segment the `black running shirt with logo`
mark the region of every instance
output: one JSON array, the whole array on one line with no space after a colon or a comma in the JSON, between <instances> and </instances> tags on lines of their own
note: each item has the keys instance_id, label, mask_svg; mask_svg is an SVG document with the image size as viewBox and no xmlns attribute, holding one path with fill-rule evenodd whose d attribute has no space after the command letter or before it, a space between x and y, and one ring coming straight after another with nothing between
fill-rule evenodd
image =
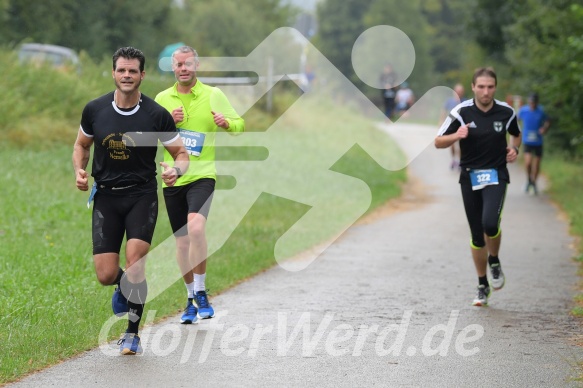
<instances>
[{"instance_id":1,"label":"black running shirt with logo","mask_svg":"<svg viewBox=\"0 0 583 388\"><path fill-rule=\"evenodd\" d=\"M112 194L144 193L157 190L156 175L157 171L156 160L158 140L164 145L171 143L179 138L174 121L170 113L150 98L142 94L139 102L135 107L128 109L121 109L115 105L113 91L88 103L83 110L80 129L88 137L93 139L94 149L92 173L99 190Z\"/></svg>"},{"instance_id":2,"label":"black running shirt with logo","mask_svg":"<svg viewBox=\"0 0 583 388\"><path fill-rule=\"evenodd\" d=\"M460 182L469 180L469 175L464 172L473 169L483 169L496 168L499 172L499 179L509 183L509 176L506 166L507 133L513 136L520 136L520 130L514 109L509 105L495 99L491 109L485 112L477 108L473 99L462 102L452 109L448 117L439 129L438 136L448 135L456 132L462 126L468 123L468 137L459 141L461 153L460 164L462 171Z\"/></svg>"}]
</instances>

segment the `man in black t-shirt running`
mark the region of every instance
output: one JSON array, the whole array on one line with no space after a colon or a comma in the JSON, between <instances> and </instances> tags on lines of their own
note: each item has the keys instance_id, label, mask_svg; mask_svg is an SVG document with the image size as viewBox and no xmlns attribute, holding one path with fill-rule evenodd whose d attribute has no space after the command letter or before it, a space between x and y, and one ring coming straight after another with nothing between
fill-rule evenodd
<instances>
[{"instance_id":1,"label":"man in black t-shirt running","mask_svg":"<svg viewBox=\"0 0 583 388\"><path fill-rule=\"evenodd\" d=\"M507 185L510 181L506 164L516 160L521 142L521 134L514 109L507 104L494 99L497 83L496 74L492 68L480 68L475 71L472 82L473 99L462 102L450 111L449 115L441 127L435 140L435 147L446 148L459 141L461 153L460 165L461 171L459 180L465 210L471 233L471 252L478 276L478 291L472 305L479 306L487 305L491 285L494 290L499 290L504 286L505 280L498 255L501 241L501 232L500 225ZM489 283L487 276L488 264L491 271L491 278ZM507 143L507 132L511 137L511 147Z\"/></svg>"},{"instance_id":2,"label":"man in black t-shirt running","mask_svg":"<svg viewBox=\"0 0 583 388\"><path fill-rule=\"evenodd\" d=\"M141 51L131 47L119 48L114 54L112 74L116 87L114 91L89 102L84 108L79 129L72 156L77 188L83 191L89 190L87 167L92 145L94 150L91 174L95 182L91 189L90 200L94 199L92 230L93 254L96 276L102 285L117 285L112 300L113 312L119 316L128 314L128 328L119 341L120 353L130 355L142 352L138 330L147 295L147 285L145 277L145 258L150 248L158 213L156 170L156 160L157 145L159 140L173 157L175 164L171 169L166 163L161 163L163 169L162 178L168 186L172 186L182 171L186 171L189 165L189 159L171 115L154 101L140 92L139 87L145 75L145 58ZM120 267L120 251L125 233L126 237L126 271Z\"/></svg>"}]
</instances>

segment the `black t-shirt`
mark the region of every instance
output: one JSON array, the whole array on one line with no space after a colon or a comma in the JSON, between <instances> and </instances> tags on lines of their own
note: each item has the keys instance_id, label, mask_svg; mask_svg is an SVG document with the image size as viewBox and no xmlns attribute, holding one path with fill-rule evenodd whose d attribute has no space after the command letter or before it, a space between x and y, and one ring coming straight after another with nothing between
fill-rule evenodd
<instances>
[{"instance_id":1,"label":"black t-shirt","mask_svg":"<svg viewBox=\"0 0 583 388\"><path fill-rule=\"evenodd\" d=\"M509 182L509 176L506 166L507 133L517 137L521 134L514 109L504 102L495 100L491 109L485 112L477 108L473 99L462 102L452 109L439 131L439 136L455 133L464 123L469 125L468 137L459 141L461 153L460 164L462 171L460 182L469 180L468 171L472 169L487 169L494 168L498 169L500 180Z\"/></svg>"},{"instance_id":2,"label":"black t-shirt","mask_svg":"<svg viewBox=\"0 0 583 388\"><path fill-rule=\"evenodd\" d=\"M98 185L98 189L113 194L124 194L156 190L156 156L158 140L163 144L171 143L179 137L172 115L152 99L142 94L138 105L130 109L119 109L114 102L114 93L112 92L88 102L83 111L81 122L81 129L85 135L94 139L94 151L92 169L92 175Z\"/></svg>"}]
</instances>

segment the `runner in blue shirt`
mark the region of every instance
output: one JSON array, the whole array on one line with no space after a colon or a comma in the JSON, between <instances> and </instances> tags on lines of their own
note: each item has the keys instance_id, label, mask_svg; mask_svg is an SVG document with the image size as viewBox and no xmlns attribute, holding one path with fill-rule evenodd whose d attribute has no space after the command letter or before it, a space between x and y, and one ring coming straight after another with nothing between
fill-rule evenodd
<instances>
[{"instance_id":1,"label":"runner in blue shirt","mask_svg":"<svg viewBox=\"0 0 583 388\"><path fill-rule=\"evenodd\" d=\"M542 108L539 104L539 96L534 93L529 96L528 103L519 110L518 117L522 122L523 136L524 161L527 174L528 182L525 188L525 192L529 193L531 188L535 196L538 192L536 183L540 170L541 161L543 153L543 137L547 132L550 125L550 121Z\"/></svg>"}]
</instances>

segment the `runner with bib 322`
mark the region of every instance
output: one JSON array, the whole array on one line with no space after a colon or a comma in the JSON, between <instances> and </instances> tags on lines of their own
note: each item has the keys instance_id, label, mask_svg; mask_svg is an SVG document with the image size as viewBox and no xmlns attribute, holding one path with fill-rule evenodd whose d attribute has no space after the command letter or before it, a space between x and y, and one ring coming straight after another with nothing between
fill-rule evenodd
<instances>
[{"instance_id":1,"label":"runner with bib 322","mask_svg":"<svg viewBox=\"0 0 583 388\"><path fill-rule=\"evenodd\" d=\"M497 76L492 68L480 68L475 71L472 82L473 99L462 102L452 109L439 130L435 143L436 148L446 148L459 141L461 153L460 165L461 169L459 181L465 210L471 233L471 252L478 277L477 295L473 302L474 306L486 306L492 289L499 290L504 286L505 278L498 255L501 242L501 218L507 186L510 182L507 164L516 161L521 141L521 133L514 109L505 103L494 99L497 83ZM489 281L486 274L489 265L491 276ZM510 134L510 145L508 145L507 134Z\"/></svg>"}]
</instances>

